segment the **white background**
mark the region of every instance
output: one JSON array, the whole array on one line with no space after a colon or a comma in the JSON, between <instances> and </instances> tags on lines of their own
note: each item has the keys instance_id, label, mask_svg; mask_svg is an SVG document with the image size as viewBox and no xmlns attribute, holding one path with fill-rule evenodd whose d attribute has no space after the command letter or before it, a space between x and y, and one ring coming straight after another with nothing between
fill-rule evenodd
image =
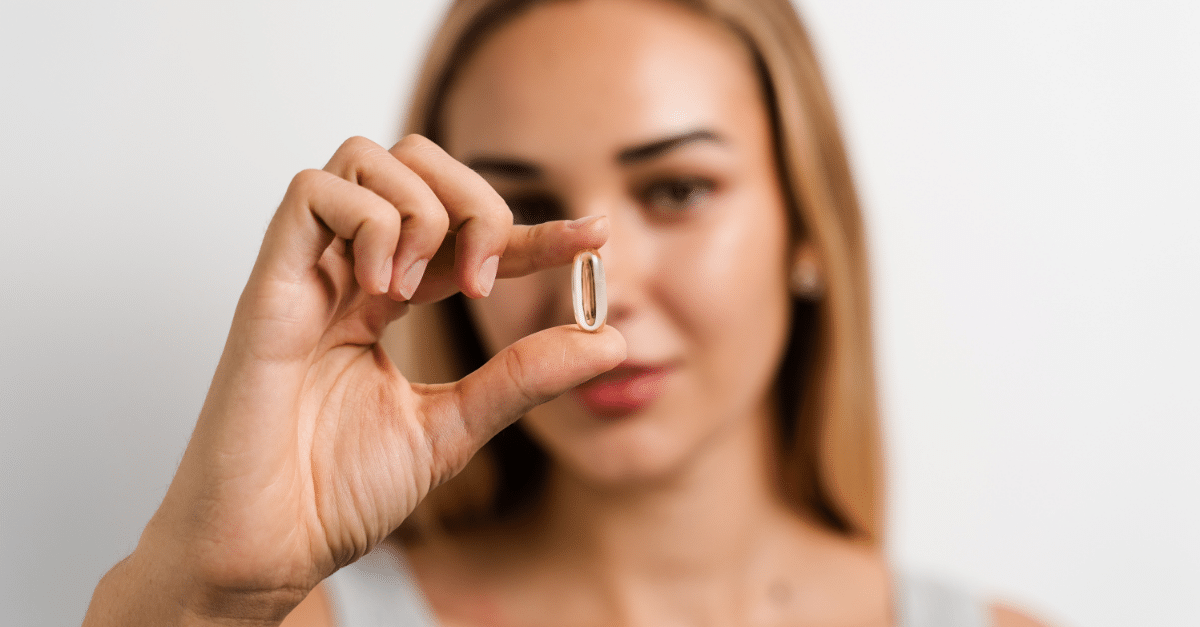
<instances>
[{"instance_id":1,"label":"white background","mask_svg":"<svg viewBox=\"0 0 1200 627\"><path fill-rule=\"evenodd\" d=\"M937 0L803 0L843 115L869 217L891 475L890 551L897 561L1012 598L1065 626L1200 625L1200 397L1200 331L1200 255L1194 242L1200 231L1200 6L1192 1ZM5 3L0 14L0 614L8 625L77 624L98 577L129 550L163 494L187 440L266 222L295 171L322 164L344 138L359 133L384 143L394 140L412 74L442 2L84 2Z\"/></svg>"}]
</instances>

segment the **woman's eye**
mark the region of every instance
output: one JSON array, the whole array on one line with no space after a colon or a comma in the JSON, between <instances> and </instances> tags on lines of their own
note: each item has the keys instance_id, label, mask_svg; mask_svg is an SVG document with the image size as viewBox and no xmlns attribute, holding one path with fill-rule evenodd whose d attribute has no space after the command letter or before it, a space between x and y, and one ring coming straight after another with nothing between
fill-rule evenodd
<instances>
[{"instance_id":1,"label":"woman's eye","mask_svg":"<svg viewBox=\"0 0 1200 627\"><path fill-rule=\"evenodd\" d=\"M694 207L702 203L715 188L715 184L711 181L699 178L680 178L660 181L651 184L645 187L642 194L643 200L647 207L655 211L669 213L678 213Z\"/></svg>"},{"instance_id":2,"label":"woman's eye","mask_svg":"<svg viewBox=\"0 0 1200 627\"><path fill-rule=\"evenodd\" d=\"M526 225L535 225L550 221L565 219L565 213L560 205L554 198L543 195L523 195L505 199L513 216L513 224Z\"/></svg>"}]
</instances>

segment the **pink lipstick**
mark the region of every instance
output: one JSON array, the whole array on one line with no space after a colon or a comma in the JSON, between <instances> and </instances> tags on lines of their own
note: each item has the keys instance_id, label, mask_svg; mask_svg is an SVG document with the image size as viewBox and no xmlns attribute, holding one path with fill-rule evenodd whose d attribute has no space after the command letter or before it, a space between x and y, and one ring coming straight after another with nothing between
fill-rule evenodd
<instances>
[{"instance_id":1,"label":"pink lipstick","mask_svg":"<svg viewBox=\"0 0 1200 627\"><path fill-rule=\"evenodd\" d=\"M665 381L674 369L670 366L648 366L631 364L619 366L588 381L575 388L572 393L587 410L594 414L606 417L621 417L635 413L647 407L661 395L665 387Z\"/></svg>"}]
</instances>

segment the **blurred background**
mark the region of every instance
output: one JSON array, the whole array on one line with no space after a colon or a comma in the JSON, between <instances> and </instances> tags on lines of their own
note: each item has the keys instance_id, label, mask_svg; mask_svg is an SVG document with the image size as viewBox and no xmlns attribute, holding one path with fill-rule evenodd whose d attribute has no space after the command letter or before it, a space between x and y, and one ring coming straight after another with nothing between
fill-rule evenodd
<instances>
[{"instance_id":1,"label":"blurred background","mask_svg":"<svg viewBox=\"0 0 1200 627\"><path fill-rule=\"evenodd\" d=\"M1200 4L1190 0L910 0L802 0L843 117L869 219L890 473L889 553L903 567L944 575L1016 602L1064 626L1200 625L1200 330L1200 64ZM0 610L9 625L77 625L99 576L130 551L166 489L190 433L268 219L295 171L321 166L345 138L359 133L386 145L394 140L417 60L445 3L420 1L98 2L7 2L0 10Z\"/></svg>"}]
</instances>

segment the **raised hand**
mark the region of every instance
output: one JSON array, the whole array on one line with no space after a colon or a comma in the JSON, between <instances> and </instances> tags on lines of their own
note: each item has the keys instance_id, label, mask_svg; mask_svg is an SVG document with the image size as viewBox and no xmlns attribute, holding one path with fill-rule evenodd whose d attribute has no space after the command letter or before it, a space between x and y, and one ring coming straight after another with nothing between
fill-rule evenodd
<instances>
[{"instance_id":1,"label":"raised hand","mask_svg":"<svg viewBox=\"0 0 1200 627\"><path fill-rule=\"evenodd\" d=\"M321 579L364 554L396 528L430 490L459 471L489 438L533 407L618 364L625 356L624 340L612 328L593 334L570 327L551 328L517 341L458 383L422 386L406 382L377 343L384 328L411 304L436 301L458 291L475 298L487 296L496 277L518 276L568 262L579 249L600 247L608 237L605 219L515 226L504 202L482 179L425 138L410 136L389 150L359 137L345 142L324 169L297 174L268 229L258 259L237 308L228 340L190 443L163 503L145 530L135 554L112 570L97 590L85 624L278 623Z\"/></svg>"}]
</instances>

